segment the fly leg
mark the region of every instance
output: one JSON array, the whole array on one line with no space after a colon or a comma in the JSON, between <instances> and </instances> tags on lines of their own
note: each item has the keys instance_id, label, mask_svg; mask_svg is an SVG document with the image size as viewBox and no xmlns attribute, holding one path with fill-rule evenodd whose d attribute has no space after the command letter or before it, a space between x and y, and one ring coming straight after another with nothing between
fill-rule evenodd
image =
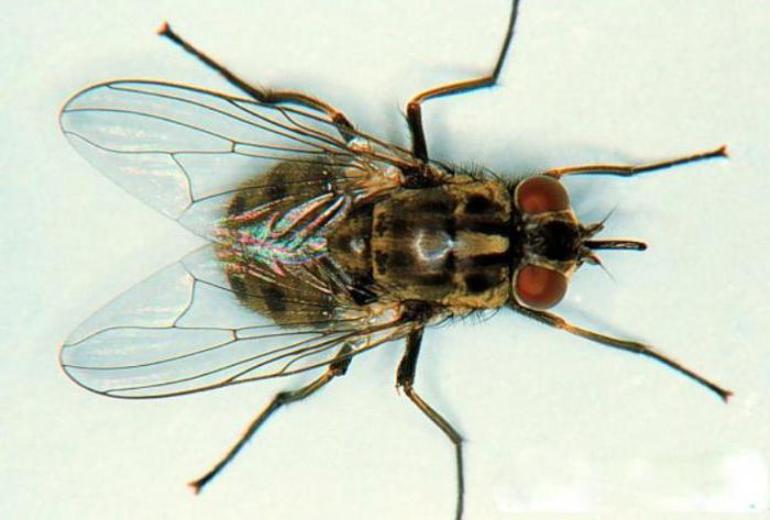
<instances>
[{"instance_id":1,"label":"fly leg","mask_svg":"<svg viewBox=\"0 0 770 520\"><path fill-rule=\"evenodd\" d=\"M666 169L677 166L701 161L728 157L726 146L724 145L716 149L693 154L664 161L635 166L611 164L597 164L574 166L552 169L542 173L558 179L564 176L571 175L611 175L625 177L631 177L640 174Z\"/></svg>"},{"instance_id":2,"label":"fly leg","mask_svg":"<svg viewBox=\"0 0 770 520\"><path fill-rule=\"evenodd\" d=\"M406 116L412 139L412 152L419 160L428 161L428 151L422 124L421 109L421 104L428 99L463 93L495 85L504 63L505 58L513 36L519 1L513 0L511 12L506 34L494 68L490 74L482 77L460 81L432 88L416 95L408 103L406 109Z\"/></svg>"},{"instance_id":3,"label":"fly leg","mask_svg":"<svg viewBox=\"0 0 770 520\"><path fill-rule=\"evenodd\" d=\"M531 309L520 305L514 302L512 306L514 310L526 316L556 328L587 339L594 342L618 349L641 355L655 360L673 369L718 395L725 403L732 394L732 392L721 387L651 347L639 342L615 338L573 325L557 315L549 312Z\"/></svg>"},{"instance_id":4,"label":"fly leg","mask_svg":"<svg viewBox=\"0 0 770 520\"><path fill-rule=\"evenodd\" d=\"M403 388L404 392L414 403L449 439L455 447L455 452L457 483L457 497L455 518L458 520L462 519L464 488L462 446L463 439L450 423L445 419L417 394L413 387L417 362L424 328L420 327L409 333L406 342L406 349L397 369L397 387Z\"/></svg>"},{"instance_id":5,"label":"fly leg","mask_svg":"<svg viewBox=\"0 0 770 520\"><path fill-rule=\"evenodd\" d=\"M228 464L232 461L242 448L265 422L280 408L291 403L302 400L312 395L336 377L344 375L350 363L352 358L347 356L352 350L349 345L344 345L337 355L336 359L330 364L325 373L304 387L291 391L286 391L278 393L264 410L257 415L237 442L219 462L203 476L189 483L197 494Z\"/></svg>"},{"instance_id":6,"label":"fly leg","mask_svg":"<svg viewBox=\"0 0 770 520\"><path fill-rule=\"evenodd\" d=\"M339 132L345 141L349 142L355 135L353 125L342 112L322 100L301 92L289 90L271 90L249 84L245 81L188 42L172 30L168 23L164 23L158 34L167 38L194 56L203 63L217 72L227 80L233 86L261 103L270 104L293 103L326 113L333 123L335 123Z\"/></svg>"}]
</instances>

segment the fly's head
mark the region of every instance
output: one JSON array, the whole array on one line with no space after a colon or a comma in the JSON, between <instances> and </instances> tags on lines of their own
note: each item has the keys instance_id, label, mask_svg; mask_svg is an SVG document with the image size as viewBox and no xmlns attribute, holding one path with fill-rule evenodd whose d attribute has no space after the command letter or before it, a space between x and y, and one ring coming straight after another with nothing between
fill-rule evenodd
<instances>
[{"instance_id":1,"label":"fly's head","mask_svg":"<svg viewBox=\"0 0 770 520\"><path fill-rule=\"evenodd\" d=\"M566 293L570 276L584 263L602 265L595 250L604 249L644 250L647 246L641 242L629 240L602 240L592 238L603 229L604 221L585 225L579 221L571 207L567 191L556 178L545 175L540 175L522 181L515 185L512 192L515 242L519 244L512 279L512 294L518 304L537 310L547 309L559 303Z\"/></svg>"}]
</instances>

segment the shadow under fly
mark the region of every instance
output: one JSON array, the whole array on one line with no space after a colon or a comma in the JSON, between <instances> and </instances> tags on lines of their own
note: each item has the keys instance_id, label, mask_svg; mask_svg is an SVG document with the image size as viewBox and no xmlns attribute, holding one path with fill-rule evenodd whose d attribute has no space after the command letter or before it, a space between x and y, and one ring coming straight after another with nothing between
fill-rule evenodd
<instances>
[{"instance_id":1,"label":"shadow under fly","mask_svg":"<svg viewBox=\"0 0 770 520\"><path fill-rule=\"evenodd\" d=\"M249 84L164 25L159 33L226 79L242 97L158 81L112 81L87 88L70 99L61 112L61 127L76 149L124 189L208 241L207 245L134 287L85 321L61 347L61 366L75 382L104 396L133 399L176 396L313 370L322 372L311 384L277 394L220 461L190 485L199 492L228 465L257 430L282 406L305 399L347 371L356 355L394 340L405 340L405 351L396 371L396 385L452 444L456 469L455 518L462 518L464 504L463 437L414 387L423 332L430 325L488 309L507 308L549 326L613 348L632 352L662 363L726 400L730 392L648 345L606 335L571 324L550 310L565 296L570 278L582 264L601 265L598 250L643 251L644 242L598 237L604 222L580 223L560 179L574 175L610 175L630 177L704 160L726 157L725 147L643 165L593 164L556 168L527 179L507 180L430 159L421 117L425 102L495 85L513 38L519 3L513 0L499 55L488 75L430 88L414 96L405 106L412 147L398 147L358 129L342 111L311 95L291 90L269 90Z\"/></svg>"}]
</instances>

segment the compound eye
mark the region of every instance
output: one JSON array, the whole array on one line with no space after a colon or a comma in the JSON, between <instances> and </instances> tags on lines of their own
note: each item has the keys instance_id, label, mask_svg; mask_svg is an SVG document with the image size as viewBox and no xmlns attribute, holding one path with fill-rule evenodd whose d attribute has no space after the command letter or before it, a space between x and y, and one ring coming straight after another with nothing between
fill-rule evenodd
<instances>
[{"instance_id":1,"label":"compound eye","mask_svg":"<svg viewBox=\"0 0 770 520\"><path fill-rule=\"evenodd\" d=\"M535 265L524 265L517 272L514 285L516 299L522 304L528 307L539 310L549 309L561 301L566 294L568 283L566 276L559 271Z\"/></svg>"},{"instance_id":2,"label":"compound eye","mask_svg":"<svg viewBox=\"0 0 770 520\"><path fill-rule=\"evenodd\" d=\"M517 185L515 192L515 203L519 210L528 214L535 214L554 211L567 210L570 206L569 197L566 190L557 179L543 175L541 175L524 180Z\"/></svg>"}]
</instances>

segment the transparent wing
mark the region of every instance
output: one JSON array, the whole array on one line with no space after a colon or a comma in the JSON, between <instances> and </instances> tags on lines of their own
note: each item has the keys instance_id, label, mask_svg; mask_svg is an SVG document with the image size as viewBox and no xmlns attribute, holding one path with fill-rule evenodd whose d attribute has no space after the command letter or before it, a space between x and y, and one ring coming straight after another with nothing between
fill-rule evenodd
<instances>
[{"instance_id":1,"label":"transparent wing","mask_svg":"<svg viewBox=\"0 0 770 520\"><path fill-rule=\"evenodd\" d=\"M80 154L116 183L141 200L200 235L209 238L212 226L221 215L230 198L243 184L276 162L324 163L336 168L337 174L355 175L357 169L362 179L385 164L405 168L416 161L409 152L356 131L352 146L340 137L337 126L322 112L268 104L185 86L152 81L116 81L91 87L77 94L67 102L61 113L62 130Z\"/></svg>"},{"instance_id":2,"label":"transparent wing","mask_svg":"<svg viewBox=\"0 0 770 520\"><path fill-rule=\"evenodd\" d=\"M206 246L140 283L107 305L80 326L61 347L60 361L63 369L77 383L95 392L113 397L132 398L164 397L202 391L255 380L289 375L325 366L333 361L343 344L353 348L346 357L357 355L382 343L404 336L406 325L393 313L384 312L374 316L363 307L338 305L336 319L309 321L299 313L296 321L282 327L242 305L230 288L213 246Z\"/></svg>"}]
</instances>

